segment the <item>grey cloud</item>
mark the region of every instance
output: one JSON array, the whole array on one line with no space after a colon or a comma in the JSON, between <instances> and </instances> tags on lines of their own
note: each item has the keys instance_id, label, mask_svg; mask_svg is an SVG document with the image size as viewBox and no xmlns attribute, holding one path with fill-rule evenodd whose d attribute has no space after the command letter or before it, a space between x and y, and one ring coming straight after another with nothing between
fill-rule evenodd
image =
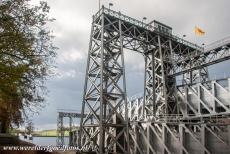
<instances>
[{"instance_id":1,"label":"grey cloud","mask_svg":"<svg viewBox=\"0 0 230 154\"><path fill-rule=\"evenodd\" d=\"M79 52L82 57L73 61L67 61L64 63L57 63L57 67L63 74L69 71L74 71L76 76L55 77L47 82L47 86L50 92L49 96L46 101L50 104L38 116L34 116L35 126L40 128L55 127L56 123L57 109L59 108L80 110L81 106L82 100L86 62L92 17L98 10L98 0L47 0L51 8L50 15L56 19L56 21L50 25L51 28L57 36L55 39L55 45L60 48L58 51L60 57L64 52L69 55L73 51ZM229 28L230 26L230 17L229 12L230 0L203 0L201 1L195 0L115 0L100 0L107 7L109 2L114 3L113 9L134 18L141 20L144 16L147 17L147 23L155 19L160 21L168 25L172 26L174 33L181 35L186 34L187 35L186 39L199 44L203 43L207 44L213 41L217 40L230 34ZM132 52L125 53L126 61L127 90L129 96L143 91L143 73L144 61L142 56ZM205 37L199 38L194 35L194 28L196 25L201 27L206 33ZM230 62L226 62L210 69L210 74L214 74L218 68L227 68ZM215 74L221 74L224 71L220 71ZM136 62L138 58L138 63Z\"/></svg>"}]
</instances>

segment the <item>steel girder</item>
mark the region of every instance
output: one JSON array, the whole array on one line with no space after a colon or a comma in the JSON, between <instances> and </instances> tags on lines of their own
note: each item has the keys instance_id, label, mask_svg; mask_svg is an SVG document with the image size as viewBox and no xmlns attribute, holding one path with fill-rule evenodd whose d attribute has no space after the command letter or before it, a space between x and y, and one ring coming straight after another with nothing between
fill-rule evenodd
<instances>
[{"instance_id":1,"label":"steel girder","mask_svg":"<svg viewBox=\"0 0 230 154\"><path fill-rule=\"evenodd\" d=\"M176 82L174 77L169 78L167 73L173 71L174 62L172 58L172 48L171 39L166 38L162 37L159 35L157 35L157 41L155 45L155 48L150 50L150 51L145 52L145 91L144 95L145 97L143 107L144 105L146 109L142 110L148 112L143 114L147 116L152 116L158 114L176 114L177 112L176 98L175 91L175 87Z\"/></svg>"},{"instance_id":2,"label":"steel girder","mask_svg":"<svg viewBox=\"0 0 230 154\"><path fill-rule=\"evenodd\" d=\"M172 53L171 41L170 37L165 37L155 33L151 34L147 29L141 29L135 25L131 25L124 22L121 19L108 16L103 12L100 16L94 17L92 25L91 38L87 66L87 71L82 110L82 114L89 111L89 113L86 117L81 119L81 149L87 151L92 150L98 153L105 153L116 152L125 153L129 150L128 145L128 141L129 137L128 132L128 123L127 100L125 84L124 62L123 47L129 49L142 53L146 60L146 80L145 89L146 89L144 101L146 104L142 110L144 116L142 119L157 113L162 114L174 113L176 105L175 104L174 92L175 86L175 78L166 78L167 74L173 69L173 64L170 58ZM155 105L153 98L157 96L159 99Z\"/></svg>"},{"instance_id":3,"label":"steel girder","mask_svg":"<svg viewBox=\"0 0 230 154\"><path fill-rule=\"evenodd\" d=\"M212 120L220 117L224 118L228 118L230 113L230 91L229 93L230 85L230 78L221 79L197 83L189 85L182 85L177 87L175 91L178 113L176 114L160 114L156 115L152 114L147 120L151 120L153 122L160 122L173 121L173 119L178 122L183 121L195 119L196 120L201 120L212 121ZM128 116L131 122L138 121L143 121L143 114L142 111L144 107L142 106L146 106L143 97L141 97L134 100L129 101L128 110ZM147 112L146 114L144 117L147 116Z\"/></svg>"},{"instance_id":4,"label":"steel girder","mask_svg":"<svg viewBox=\"0 0 230 154\"><path fill-rule=\"evenodd\" d=\"M177 132L175 136L181 135L181 132L188 132L187 125L179 127L180 123L186 121L183 116L186 115L181 110L181 104L179 104L183 97L183 103L187 102L184 100L186 87L179 94L176 88L176 81L175 76L184 74L184 84L192 84L197 81L203 82L208 80L208 74L206 66L214 61L207 61L207 55L211 53L217 54L217 52L207 51L205 53L203 48L170 34L160 32L154 27L114 11L102 7L102 9L94 16L92 26L88 56L85 84L82 109L82 116L88 112L86 116L81 118L79 144L82 151L93 151L97 153L156 153L160 151L152 145L154 141L147 134L154 134L157 139L162 138L163 148L162 153L172 153L170 148L165 145L167 141L167 135L160 132L172 132L175 130L162 127L163 123L167 124L172 121ZM144 96L136 101L127 102L125 76L123 47L140 53L144 56L145 62L145 75ZM179 153L194 153L194 151L190 151L186 147L182 146ZM223 59L223 55L214 60L216 62ZM189 143L189 141L184 141L183 134L179 141ZM211 153L203 147L204 153ZM194 137L195 132L189 134ZM149 147L144 151L146 145ZM203 68L197 65L202 64ZM201 90L211 90L207 88ZM192 63L191 60L197 60ZM198 117L199 113L194 115ZM150 120L149 124L145 123Z\"/></svg>"},{"instance_id":5,"label":"steel girder","mask_svg":"<svg viewBox=\"0 0 230 154\"><path fill-rule=\"evenodd\" d=\"M176 153L181 154L204 154L221 153L226 154L230 152L230 137L229 135L230 131L230 127L224 123L216 121L211 124L207 124L202 122L201 123L197 122L194 123L190 122L185 123L181 122L182 123L175 122L169 123L159 122L161 123L141 122L135 122L131 124L132 129L130 129L130 145L131 149L130 154L159 154L157 153L165 154L172 154Z\"/></svg>"},{"instance_id":6,"label":"steel girder","mask_svg":"<svg viewBox=\"0 0 230 154\"><path fill-rule=\"evenodd\" d=\"M129 148L128 147L129 141L127 111L124 115L119 112L122 106L125 112L127 109L127 100L125 82L124 60L123 47L123 38L121 28L121 20L112 21L102 13L101 16L94 19L92 26L91 39L89 50L87 71L85 89L84 93L82 115L85 111L89 112L86 117L81 119L81 134L84 139L81 143L81 147L83 151L87 151L91 150L101 154L104 153L128 153Z\"/></svg>"},{"instance_id":7,"label":"steel girder","mask_svg":"<svg viewBox=\"0 0 230 154\"><path fill-rule=\"evenodd\" d=\"M214 64L230 59L230 38L229 38L223 42L220 42L220 43L218 47L217 44L215 44L216 46L212 48L206 48L208 49L201 52L194 52L187 54L185 55L187 56L181 55L184 53L178 54L175 57L176 64L175 66L175 70L174 74L172 71L171 75L175 76L201 69Z\"/></svg>"},{"instance_id":8,"label":"steel girder","mask_svg":"<svg viewBox=\"0 0 230 154\"><path fill-rule=\"evenodd\" d=\"M57 135L56 144L57 146L62 145L64 145L64 132L63 128L64 130L63 121L63 117L60 115L58 115L57 122Z\"/></svg>"},{"instance_id":9,"label":"steel girder","mask_svg":"<svg viewBox=\"0 0 230 154\"><path fill-rule=\"evenodd\" d=\"M81 116L81 114L80 113L64 112L58 112L57 123L57 133L56 144L57 146L61 146L65 145L64 138L64 133L66 130L64 126L63 119L64 118L66 117L69 118L69 126L68 130L70 133L73 129L73 118L80 118Z\"/></svg>"},{"instance_id":10,"label":"steel girder","mask_svg":"<svg viewBox=\"0 0 230 154\"><path fill-rule=\"evenodd\" d=\"M230 79L226 78L226 79L215 80L211 81L202 82L194 84L181 86L178 86L177 90L178 98L179 109L184 118L190 118L208 117L212 117L221 116L228 116L230 113L230 94L229 89L230 83Z\"/></svg>"},{"instance_id":11,"label":"steel girder","mask_svg":"<svg viewBox=\"0 0 230 154\"><path fill-rule=\"evenodd\" d=\"M129 130L130 134L130 153L137 154L173 153L188 154L196 154L194 153L204 154L221 153L226 154L230 152L230 129L229 112L230 100L228 88L230 84L226 84L226 82L230 83L230 79L221 79L223 80L209 81L205 83L201 83L193 84L193 90L196 89L195 94L188 89L186 98L189 103L185 114L185 104L179 104L179 109L184 111L182 115L172 115L167 117L167 115L157 116L151 120L147 119L143 120L141 111L143 107L143 98L139 98L135 100L130 101L130 105L128 107L128 114L130 121L130 126ZM197 95L198 100L191 99L188 95ZM197 105L198 106L194 109L189 108L193 105ZM212 89L208 89L205 85L209 85ZM191 110L197 110L192 114ZM208 114L207 110L212 110Z\"/></svg>"}]
</instances>

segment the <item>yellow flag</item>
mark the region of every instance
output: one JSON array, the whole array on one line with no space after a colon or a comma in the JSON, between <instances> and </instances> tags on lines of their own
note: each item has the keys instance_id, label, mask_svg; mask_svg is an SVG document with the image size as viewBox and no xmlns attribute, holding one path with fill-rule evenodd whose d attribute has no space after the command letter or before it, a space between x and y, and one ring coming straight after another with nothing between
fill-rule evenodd
<instances>
[{"instance_id":1,"label":"yellow flag","mask_svg":"<svg viewBox=\"0 0 230 154\"><path fill-rule=\"evenodd\" d=\"M195 26L195 34L199 36L202 36L206 33L204 31L199 28L200 27Z\"/></svg>"}]
</instances>

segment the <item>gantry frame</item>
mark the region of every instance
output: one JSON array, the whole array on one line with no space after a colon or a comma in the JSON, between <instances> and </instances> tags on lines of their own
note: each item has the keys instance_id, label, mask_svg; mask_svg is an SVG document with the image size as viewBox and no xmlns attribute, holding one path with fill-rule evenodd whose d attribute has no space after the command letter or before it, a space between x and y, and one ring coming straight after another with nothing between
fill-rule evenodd
<instances>
[{"instance_id":1,"label":"gantry frame","mask_svg":"<svg viewBox=\"0 0 230 154\"><path fill-rule=\"evenodd\" d=\"M131 142L137 140L136 135L131 135L140 132L142 128L154 128L144 125L136 125L137 122L142 122L153 121L162 115L166 115L166 124L170 116L180 115L178 96L176 84L176 76L183 74L184 78L184 84L192 84L197 80L204 83L208 78L207 68L208 64L229 59L229 55L215 59L212 59L205 64L206 54L216 54L216 52L204 51L203 48L175 36L171 32L171 28L160 24L152 26L109 9L103 7L93 18L90 40L88 55L83 101L82 110L82 116L87 112L89 113L81 118L80 130L81 140L79 144L82 151L93 151L97 153L130 153L133 145L138 145ZM127 99L124 57L124 48L141 53L145 60L145 78L143 104L139 121L130 121L128 114L128 104ZM191 64L191 59L187 59L191 55L197 62ZM154 150L149 151L151 146L148 146L148 153L154 153ZM164 147L163 153L170 153ZM201 63L203 67L197 66ZM162 26L166 29L158 28Z\"/></svg>"},{"instance_id":2,"label":"gantry frame","mask_svg":"<svg viewBox=\"0 0 230 154\"><path fill-rule=\"evenodd\" d=\"M67 112L63 111L59 111L58 113L57 120L57 133L56 144L57 146L61 146L65 145L65 141L64 139L65 135L65 131L69 131L69 132L73 131L73 121L74 117L75 119L77 118L81 118L81 114L79 113ZM69 127L67 128L64 127L64 124L63 119L65 118L69 118ZM69 144L71 144L70 142Z\"/></svg>"}]
</instances>

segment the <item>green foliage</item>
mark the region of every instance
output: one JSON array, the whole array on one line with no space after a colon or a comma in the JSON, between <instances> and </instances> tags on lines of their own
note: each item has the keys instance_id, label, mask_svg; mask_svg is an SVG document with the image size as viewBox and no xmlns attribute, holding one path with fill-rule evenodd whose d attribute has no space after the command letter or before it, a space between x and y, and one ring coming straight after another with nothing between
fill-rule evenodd
<instances>
[{"instance_id":1,"label":"green foliage","mask_svg":"<svg viewBox=\"0 0 230 154\"><path fill-rule=\"evenodd\" d=\"M44 97L47 91L44 85L44 82L51 73L53 63L56 55L55 51L56 49L52 43L52 36L47 25L47 23L54 21L48 17L49 9L50 9L46 2L40 2L40 6L33 6L29 5L29 0L4 0L0 6L0 121L2 121L4 127L8 127L10 124L14 124L18 125L23 122L23 115L26 116L25 111L37 112L39 108L43 108Z\"/></svg>"},{"instance_id":2,"label":"green foliage","mask_svg":"<svg viewBox=\"0 0 230 154\"><path fill-rule=\"evenodd\" d=\"M26 132L28 134L32 134L34 130L34 125L32 121L28 121L26 128L25 126Z\"/></svg>"},{"instance_id":3,"label":"green foliage","mask_svg":"<svg viewBox=\"0 0 230 154\"><path fill-rule=\"evenodd\" d=\"M34 133L38 136L57 136L57 131L55 130L44 130L42 131L38 131ZM64 136L69 136L69 131L65 131L64 134Z\"/></svg>"}]
</instances>

